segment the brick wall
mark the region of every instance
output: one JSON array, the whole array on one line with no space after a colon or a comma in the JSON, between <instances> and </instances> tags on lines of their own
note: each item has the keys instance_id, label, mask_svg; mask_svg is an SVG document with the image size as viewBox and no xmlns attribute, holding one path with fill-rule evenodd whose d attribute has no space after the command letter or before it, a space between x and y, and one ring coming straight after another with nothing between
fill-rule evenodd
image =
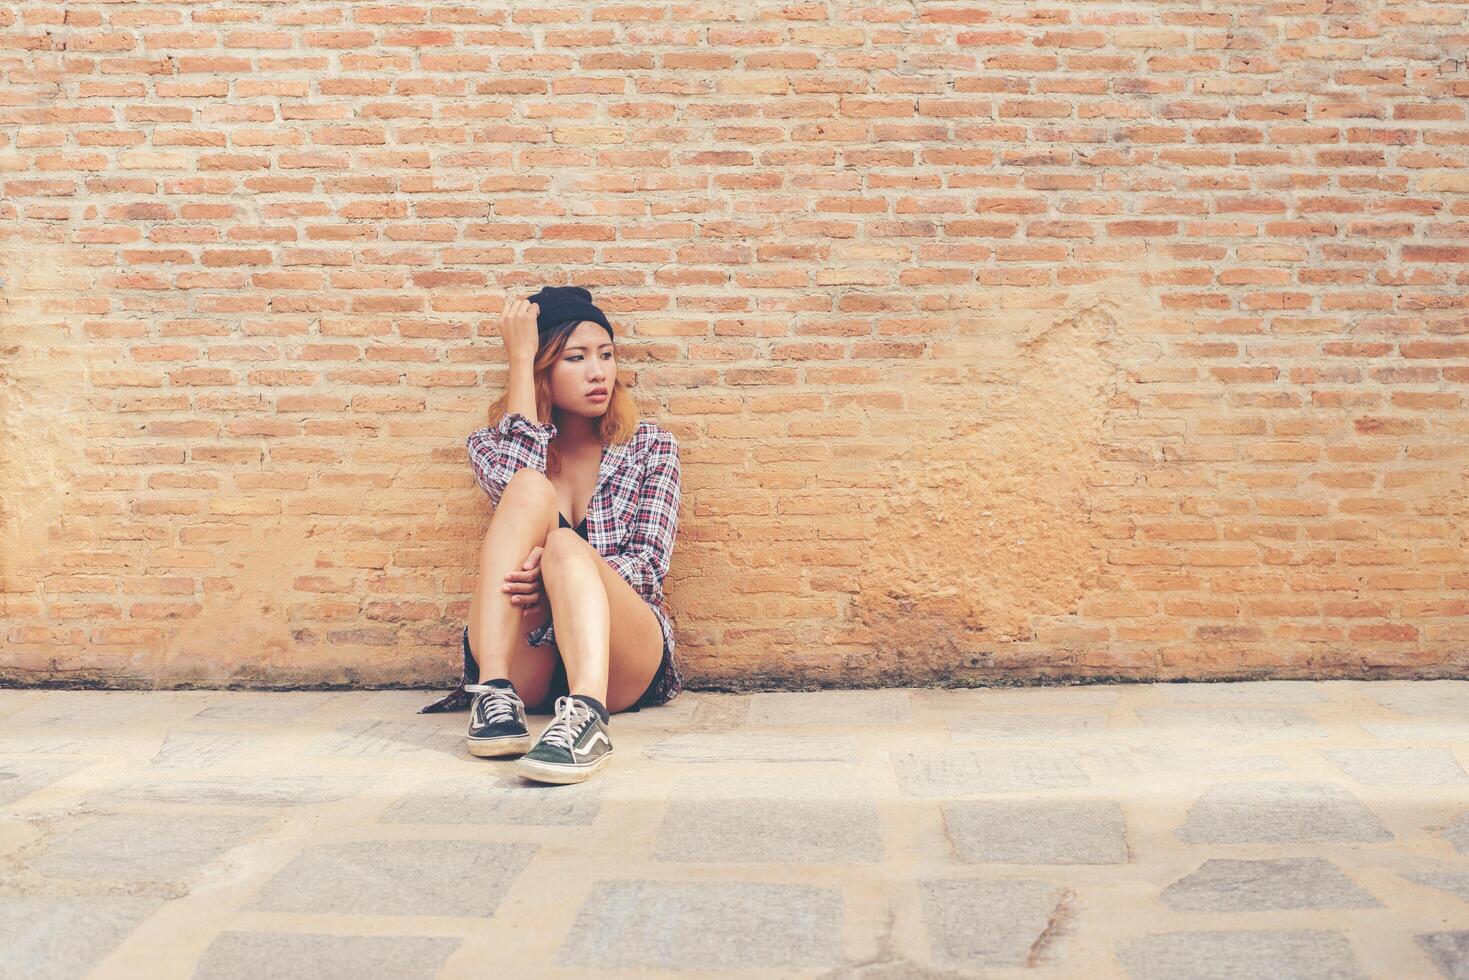
<instances>
[{"instance_id":1,"label":"brick wall","mask_svg":"<svg viewBox=\"0 0 1469 980\"><path fill-rule=\"evenodd\" d=\"M1469 409L1469 71L1466 3L1214 5L1187 3L468 5L21 2L0 7L0 267L4 363L0 397L0 592L4 680L158 684L438 683L450 680L489 504L473 483L463 447L505 376L494 320L501 295L569 281L589 286L618 325L624 369L645 410L682 439L685 498L668 592L691 685L963 683L1067 677L1464 676L1469 665Z\"/></svg>"}]
</instances>

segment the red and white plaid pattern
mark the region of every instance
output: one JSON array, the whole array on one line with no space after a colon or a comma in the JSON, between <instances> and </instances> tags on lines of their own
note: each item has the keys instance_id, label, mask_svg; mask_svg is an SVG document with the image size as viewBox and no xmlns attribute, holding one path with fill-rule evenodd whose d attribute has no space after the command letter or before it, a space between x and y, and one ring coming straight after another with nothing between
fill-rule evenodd
<instances>
[{"instance_id":1,"label":"red and white plaid pattern","mask_svg":"<svg viewBox=\"0 0 1469 980\"><path fill-rule=\"evenodd\" d=\"M672 694L682 687L672 652L674 643L672 623L664 608L662 582L668 570L675 539L681 495L679 449L675 436L649 420L642 420L630 441L605 446L587 516L587 541L651 607L660 624L676 682ZM527 466L545 473L548 444L558 431L553 423L535 424L521 413L507 413L496 425L472 432L465 441L476 480L496 508L513 473ZM544 646L554 642L554 623L550 622L527 635L531 646Z\"/></svg>"}]
</instances>

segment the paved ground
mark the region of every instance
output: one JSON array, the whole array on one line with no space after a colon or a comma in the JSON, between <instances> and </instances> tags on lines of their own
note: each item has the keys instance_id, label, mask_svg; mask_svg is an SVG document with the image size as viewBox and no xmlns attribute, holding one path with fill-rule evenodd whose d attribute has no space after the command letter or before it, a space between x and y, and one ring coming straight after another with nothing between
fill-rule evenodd
<instances>
[{"instance_id":1,"label":"paved ground","mask_svg":"<svg viewBox=\"0 0 1469 980\"><path fill-rule=\"evenodd\" d=\"M688 692L662 708L613 717L614 762L580 787L523 785L501 760L476 760L462 750L465 715L414 715L429 692L299 693L0 691L0 977L567 977L609 973L864 977L1469 977L1469 682L1351 682L1347 681L714 695Z\"/></svg>"}]
</instances>

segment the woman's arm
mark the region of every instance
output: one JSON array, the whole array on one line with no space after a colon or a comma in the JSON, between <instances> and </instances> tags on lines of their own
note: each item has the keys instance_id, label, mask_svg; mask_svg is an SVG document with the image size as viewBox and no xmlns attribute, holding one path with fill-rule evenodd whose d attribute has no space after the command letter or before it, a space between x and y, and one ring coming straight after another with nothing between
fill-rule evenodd
<instances>
[{"instance_id":1,"label":"woman's arm","mask_svg":"<svg viewBox=\"0 0 1469 980\"><path fill-rule=\"evenodd\" d=\"M558 431L554 424L537 422L531 361L512 357L507 391L507 412L495 425L472 432L466 440L469 458L477 483L488 495L494 508L498 506L505 487L516 471L528 467L545 473L547 461L547 447Z\"/></svg>"}]
</instances>

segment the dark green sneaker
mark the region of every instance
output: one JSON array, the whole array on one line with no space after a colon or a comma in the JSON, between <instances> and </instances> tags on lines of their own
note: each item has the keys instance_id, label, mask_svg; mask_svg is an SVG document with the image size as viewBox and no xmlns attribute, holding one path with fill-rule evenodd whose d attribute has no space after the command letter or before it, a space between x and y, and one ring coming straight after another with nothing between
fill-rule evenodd
<instances>
[{"instance_id":1,"label":"dark green sneaker","mask_svg":"<svg viewBox=\"0 0 1469 980\"><path fill-rule=\"evenodd\" d=\"M464 685L464 690L474 695L470 708L470 717L466 739L468 751L477 757L495 757L523 753L531 746L531 740L527 725L525 706L514 689L492 685Z\"/></svg>"},{"instance_id":2,"label":"dark green sneaker","mask_svg":"<svg viewBox=\"0 0 1469 980\"><path fill-rule=\"evenodd\" d=\"M524 778L546 783L565 784L581 782L605 766L611 758L612 746L607 727L593 708L569 695L557 698L553 719L542 732L535 746L514 763L515 771Z\"/></svg>"}]
</instances>

